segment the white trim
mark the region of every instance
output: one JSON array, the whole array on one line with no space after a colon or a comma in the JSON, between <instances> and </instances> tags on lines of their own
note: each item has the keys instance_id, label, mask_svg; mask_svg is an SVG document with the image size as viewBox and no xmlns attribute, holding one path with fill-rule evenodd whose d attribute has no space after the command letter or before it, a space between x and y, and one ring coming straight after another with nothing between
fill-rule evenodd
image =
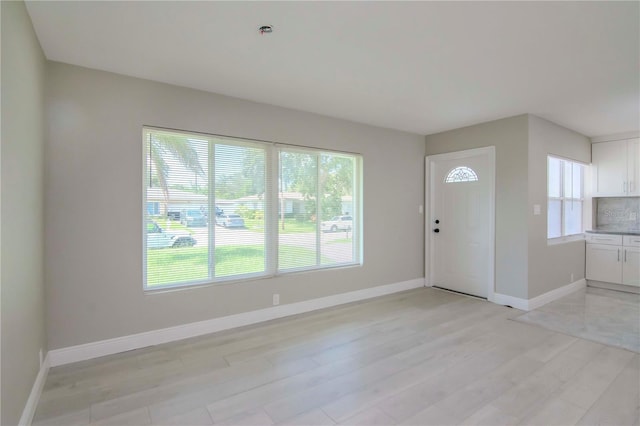
<instances>
[{"instance_id":1,"label":"white trim","mask_svg":"<svg viewBox=\"0 0 640 426\"><path fill-rule=\"evenodd\" d=\"M477 148L441 154L430 155L425 158L425 201L428 205L429 211L425 210L425 286L429 287L433 286L433 270L432 266L434 262L432 246L433 242L432 233L432 225L431 221L434 213L434 203L431 196L431 185L433 181L431 163L435 160L443 159L447 160L463 158L480 155L486 155L489 161L490 172L489 175L490 182L489 241L489 262L487 300L493 302L495 297L495 206L496 192L495 188L496 180L496 151L495 146L489 146L487 147Z\"/></svg>"},{"instance_id":2,"label":"white trim","mask_svg":"<svg viewBox=\"0 0 640 426\"><path fill-rule=\"evenodd\" d=\"M587 287L601 288L604 289L619 291L637 294L640 294L640 287L629 285L611 283L593 280L587 280Z\"/></svg>"},{"instance_id":3,"label":"white trim","mask_svg":"<svg viewBox=\"0 0 640 426\"><path fill-rule=\"evenodd\" d=\"M498 293L495 293L493 302L500 305L508 306L525 311L529 311L528 304L528 300Z\"/></svg>"},{"instance_id":4,"label":"white trim","mask_svg":"<svg viewBox=\"0 0 640 426\"><path fill-rule=\"evenodd\" d=\"M424 277L411 280L354 291L295 303L277 306L258 310L156 330L63 348L49 351L50 365L57 366L127 351L221 331L326 308L417 288L424 287Z\"/></svg>"},{"instance_id":5,"label":"white trim","mask_svg":"<svg viewBox=\"0 0 640 426\"><path fill-rule=\"evenodd\" d=\"M619 133L619 134L600 136L591 138L591 143L596 143L614 141L621 140L632 139L640 137L640 131L631 131L633 132Z\"/></svg>"},{"instance_id":6,"label":"white trim","mask_svg":"<svg viewBox=\"0 0 640 426\"><path fill-rule=\"evenodd\" d=\"M557 237L549 239L547 239L547 245L549 246L556 245L573 242L580 241L584 241L585 237L584 233L579 233L581 234L576 234L565 236Z\"/></svg>"},{"instance_id":7,"label":"white trim","mask_svg":"<svg viewBox=\"0 0 640 426\"><path fill-rule=\"evenodd\" d=\"M528 310L536 309L546 304L556 300L574 292L581 289L586 288L586 280L583 278L566 285L550 291L534 298L528 300Z\"/></svg>"},{"instance_id":8,"label":"white trim","mask_svg":"<svg viewBox=\"0 0 640 426\"><path fill-rule=\"evenodd\" d=\"M586 288L586 280L583 278L571 283L538 296L532 299L524 299L502 294L495 293L494 303L513 307L524 311L528 311L536 309L546 304L556 300L581 289Z\"/></svg>"},{"instance_id":9,"label":"white trim","mask_svg":"<svg viewBox=\"0 0 640 426\"><path fill-rule=\"evenodd\" d=\"M432 223L431 225L432 207L430 186L431 184L431 165L430 156L425 156L425 187L424 200L425 204L424 211L424 257L425 255L424 264L425 287L433 287L432 267L431 243Z\"/></svg>"},{"instance_id":10,"label":"white trim","mask_svg":"<svg viewBox=\"0 0 640 426\"><path fill-rule=\"evenodd\" d=\"M42 391L44 387L50 366L50 358L48 353L42 363L33 385L31 392L23 410L21 417L18 424L20 426L27 426L31 425Z\"/></svg>"}]
</instances>

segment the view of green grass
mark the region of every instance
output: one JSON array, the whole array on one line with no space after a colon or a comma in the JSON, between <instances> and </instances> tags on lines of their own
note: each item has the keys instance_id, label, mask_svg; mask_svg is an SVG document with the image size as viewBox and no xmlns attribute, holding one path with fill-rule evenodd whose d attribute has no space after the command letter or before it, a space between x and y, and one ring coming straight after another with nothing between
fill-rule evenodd
<instances>
[{"instance_id":1,"label":"view of green grass","mask_svg":"<svg viewBox=\"0 0 640 426\"><path fill-rule=\"evenodd\" d=\"M171 283L176 283L197 280L206 280L208 276L208 247L186 247L184 248L172 248L147 250L147 286L151 287ZM259 245L247 246L220 246L215 249L216 263L215 273L217 277L260 272L264 271L264 247ZM314 251L300 247L290 246L280 246L279 251L279 264L281 269L315 265L316 261L316 255ZM323 259L323 264L328 260Z\"/></svg>"},{"instance_id":2,"label":"view of green grass","mask_svg":"<svg viewBox=\"0 0 640 426\"><path fill-rule=\"evenodd\" d=\"M264 232L264 226L265 224L264 219L248 219L244 219L245 224L245 228L251 231L260 232Z\"/></svg>"},{"instance_id":3,"label":"view of green grass","mask_svg":"<svg viewBox=\"0 0 640 426\"><path fill-rule=\"evenodd\" d=\"M186 247L184 248L176 248L154 249L147 250L147 286L152 287L150 286L172 283L206 279L208 276L208 251L206 247Z\"/></svg>"},{"instance_id":4,"label":"view of green grass","mask_svg":"<svg viewBox=\"0 0 640 426\"><path fill-rule=\"evenodd\" d=\"M298 268L312 266L316 265L316 252L308 249L291 246L279 246L278 255L278 264L280 269Z\"/></svg>"},{"instance_id":5,"label":"view of green grass","mask_svg":"<svg viewBox=\"0 0 640 426\"><path fill-rule=\"evenodd\" d=\"M259 245L253 246L221 246L216 248L215 253L215 273L216 277L222 277L232 275L262 272L265 270L264 251L264 247Z\"/></svg>"},{"instance_id":6,"label":"view of green grass","mask_svg":"<svg viewBox=\"0 0 640 426\"><path fill-rule=\"evenodd\" d=\"M280 234L287 233L299 233L316 232L316 223L309 221L298 221L294 219L289 219L285 218L284 223L284 228L283 230L282 220L278 220L278 231Z\"/></svg>"},{"instance_id":7,"label":"view of green grass","mask_svg":"<svg viewBox=\"0 0 640 426\"><path fill-rule=\"evenodd\" d=\"M323 243L326 244L333 244L342 243L340 244L348 243L352 243L352 238L341 238L339 239L330 240Z\"/></svg>"}]
</instances>

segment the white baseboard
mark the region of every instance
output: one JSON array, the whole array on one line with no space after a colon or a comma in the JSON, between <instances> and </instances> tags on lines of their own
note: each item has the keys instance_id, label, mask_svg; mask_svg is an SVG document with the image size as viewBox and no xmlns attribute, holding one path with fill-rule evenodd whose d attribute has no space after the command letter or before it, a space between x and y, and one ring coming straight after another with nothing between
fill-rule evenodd
<instances>
[{"instance_id":1,"label":"white baseboard","mask_svg":"<svg viewBox=\"0 0 640 426\"><path fill-rule=\"evenodd\" d=\"M510 306L514 308L526 311L528 310L528 300L498 293L494 293L493 300L494 303L506 306Z\"/></svg>"},{"instance_id":2,"label":"white baseboard","mask_svg":"<svg viewBox=\"0 0 640 426\"><path fill-rule=\"evenodd\" d=\"M546 304L565 296L578 290L586 287L586 279L579 279L579 280L548 292L531 299L524 299L497 293L494 294L494 303L510 306L521 310L528 311L538 308Z\"/></svg>"},{"instance_id":3,"label":"white baseboard","mask_svg":"<svg viewBox=\"0 0 640 426\"><path fill-rule=\"evenodd\" d=\"M424 287L425 282L424 277L412 280L369 288L335 295L238 314L161 329L58 349L49 351L48 356L52 367L160 344L166 343L266 321L358 301L417 288Z\"/></svg>"},{"instance_id":4,"label":"white baseboard","mask_svg":"<svg viewBox=\"0 0 640 426\"><path fill-rule=\"evenodd\" d=\"M529 310L536 309L544 305L574 292L581 289L586 288L586 280L583 278L562 287L553 290L548 292L529 300Z\"/></svg>"},{"instance_id":5,"label":"white baseboard","mask_svg":"<svg viewBox=\"0 0 640 426\"><path fill-rule=\"evenodd\" d=\"M618 284L592 280L587 280L587 287L592 287L610 290L638 294L640 294L640 287L628 285Z\"/></svg>"},{"instance_id":6,"label":"white baseboard","mask_svg":"<svg viewBox=\"0 0 640 426\"><path fill-rule=\"evenodd\" d=\"M20 426L30 426L32 422L42 391L44 387L50 366L50 359L48 353L44 359L32 388L31 392L23 410L21 417L18 424Z\"/></svg>"}]
</instances>

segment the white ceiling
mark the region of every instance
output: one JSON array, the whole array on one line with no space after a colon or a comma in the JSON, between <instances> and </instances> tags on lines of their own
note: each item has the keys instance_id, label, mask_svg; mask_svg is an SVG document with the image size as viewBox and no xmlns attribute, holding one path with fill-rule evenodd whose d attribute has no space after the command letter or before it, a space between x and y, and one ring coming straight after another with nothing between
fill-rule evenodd
<instances>
[{"instance_id":1,"label":"white ceiling","mask_svg":"<svg viewBox=\"0 0 640 426\"><path fill-rule=\"evenodd\" d=\"M640 130L640 2L277 2L84 2L30 1L26 4L47 59L99 69L421 134L432 133L522 113L532 113L591 136ZM256 29L263 24L274 25L274 34L261 36Z\"/></svg>"}]
</instances>

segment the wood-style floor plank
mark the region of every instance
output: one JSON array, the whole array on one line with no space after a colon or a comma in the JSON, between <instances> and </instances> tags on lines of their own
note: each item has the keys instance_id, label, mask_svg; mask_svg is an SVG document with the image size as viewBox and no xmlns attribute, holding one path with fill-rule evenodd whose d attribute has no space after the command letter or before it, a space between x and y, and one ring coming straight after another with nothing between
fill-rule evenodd
<instances>
[{"instance_id":1,"label":"wood-style floor plank","mask_svg":"<svg viewBox=\"0 0 640 426\"><path fill-rule=\"evenodd\" d=\"M590 425L594 424L603 425L616 425L635 424L639 422L640 418L640 355L636 354L630 361L606 390L602 396L596 401L578 422L579 425ZM636 410L629 410L634 404L635 404Z\"/></svg>"},{"instance_id":2,"label":"wood-style floor plank","mask_svg":"<svg viewBox=\"0 0 640 426\"><path fill-rule=\"evenodd\" d=\"M521 311L434 289L419 289L357 303L92 360L51 369L36 412L34 425L285 425L324 425L465 424L469 425L534 424L638 424L640 420L640 355L513 320Z\"/></svg>"}]
</instances>

